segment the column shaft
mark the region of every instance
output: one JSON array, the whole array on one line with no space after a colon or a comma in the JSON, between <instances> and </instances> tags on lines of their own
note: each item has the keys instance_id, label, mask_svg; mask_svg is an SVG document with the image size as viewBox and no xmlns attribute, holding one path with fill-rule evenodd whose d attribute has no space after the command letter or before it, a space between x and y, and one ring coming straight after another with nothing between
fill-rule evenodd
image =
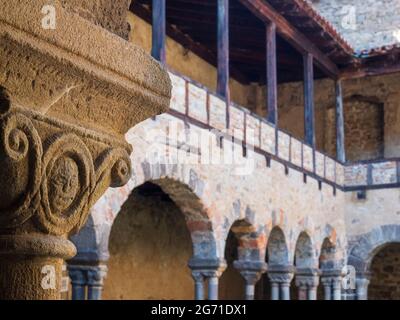
<instances>
[{"instance_id":1,"label":"column shaft","mask_svg":"<svg viewBox=\"0 0 400 320\"><path fill-rule=\"evenodd\" d=\"M101 300L102 294L103 286L99 285L88 285L88 300Z\"/></svg>"},{"instance_id":2,"label":"column shaft","mask_svg":"<svg viewBox=\"0 0 400 320\"><path fill-rule=\"evenodd\" d=\"M255 285L253 284L246 284L245 289L245 299L248 300L254 300L255 292Z\"/></svg>"},{"instance_id":3,"label":"column shaft","mask_svg":"<svg viewBox=\"0 0 400 320\"><path fill-rule=\"evenodd\" d=\"M85 293L86 286L85 288L85 286L81 284L75 283L72 281L71 280L72 292L72 300L86 300Z\"/></svg>"},{"instance_id":4,"label":"column shaft","mask_svg":"<svg viewBox=\"0 0 400 320\"><path fill-rule=\"evenodd\" d=\"M279 300L279 284L275 282L271 283L271 300Z\"/></svg>"},{"instance_id":5,"label":"column shaft","mask_svg":"<svg viewBox=\"0 0 400 320\"><path fill-rule=\"evenodd\" d=\"M202 278L198 280L195 280L195 300L204 300L204 279Z\"/></svg>"},{"instance_id":6,"label":"column shaft","mask_svg":"<svg viewBox=\"0 0 400 320\"><path fill-rule=\"evenodd\" d=\"M290 300L290 284L288 283L282 283L281 286L281 300Z\"/></svg>"},{"instance_id":7,"label":"column shaft","mask_svg":"<svg viewBox=\"0 0 400 320\"><path fill-rule=\"evenodd\" d=\"M330 284L324 284L324 300L332 300L331 288Z\"/></svg>"},{"instance_id":8,"label":"column shaft","mask_svg":"<svg viewBox=\"0 0 400 320\"><path fill-rule=\"evenodd\" d=\"M312 287L308 288L307 296L308 300L316 300L317 298L317 288L315 287Z\"/></svg>"},{"instance_id":9,"label":"column shaft","mask_svg":"<svg viewBox=\"0 0 400 320\"><path fill-rule=\"evenodd\" d=\"M208 299L211 300L218 300L218 278L217 276L213 276L208 279Z\"/></svg>"}]
</instances>

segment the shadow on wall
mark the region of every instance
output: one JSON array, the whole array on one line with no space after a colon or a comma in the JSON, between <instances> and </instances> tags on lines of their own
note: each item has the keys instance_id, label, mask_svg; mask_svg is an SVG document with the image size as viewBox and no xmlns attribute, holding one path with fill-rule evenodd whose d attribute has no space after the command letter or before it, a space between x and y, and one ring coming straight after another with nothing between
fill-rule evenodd
<instances>
[{"instance_id":1,"label":"shadow on wall","mask_svg":"<svg viewBox=\"0 0 400 320\"><path fill-rule=\"evenodd\" d=\"M109 271L105 283L103 299L193 299L193 282L190 269L186 266L192 254L192 241L183 215L178 207L160 187L151 183L146 183L134 190L123 206L113 225L110 238L110 259L108 265Z\"/></svg>"}]
</instances>

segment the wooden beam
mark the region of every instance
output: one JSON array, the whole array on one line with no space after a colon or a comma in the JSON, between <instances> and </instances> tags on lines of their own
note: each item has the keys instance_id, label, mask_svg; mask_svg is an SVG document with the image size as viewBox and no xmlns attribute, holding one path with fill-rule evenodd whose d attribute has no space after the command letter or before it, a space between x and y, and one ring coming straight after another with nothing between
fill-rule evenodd
<instances>
[{"instance_id":1,"label":"wooden beam","mask_svg":"<svg viewBox=\"0 0 400 320\"><path fill-rule=\"evenodd\" d=\"M335 87L336 109L336 152L338 161L343 163L346 161L345 154L345 141L344 122L343 99L342 88L342 84L340 80L336 80L335 83Z\"/></svg>"},{"instance_id":2,"label":"wooden beam","mask_svg":"<svg viewBox=\"0 0 400 320\"><path fill-rule=\"evenodd\" d=\"M261 0L238 0L259 18L266 23L274 22L276 25L277 32L302 54L310 53L314 57L316 65L329 76L335 79L337 78L339 71L336 65L325 55L305 36L294 27L281 15L265 1Z\"/></svg>"},{"instance_id":3,"label":"wooden beam","mask_svg":"<svg viewBox=\"0 0 400 320\"><path fill-rule=\"evenodd\" d=\"M303 56L304 64L304 138L306 143L315 149L315 129L314 106L314 79L313 60L313 56L308 53Z\"/></svg>"},{"instance_id":4,"label":"wooden beam","mask_svg":"<svg viewBox=\"0 0 400 320\"><path fill-rule=\"evenodd\" d=\"M152 57L164 64L166 63L166 53L165 49L166 33L166 0L153 0L152 3L152 49L151 53Z\"/></svg>"},{"instance_id":5,"label":"wooden beam","mask_svg":"<svg viewBox=\"0 0 400 320\"><path fill-rule=\"evenodd\" d=\"M183 46L183 47L192 52L210 64L215 66L217 61L216 55L213 51L199 43L194 41L191 37L184 33L179 29L168 23L166 25L166 33L169 37ZM148 23L152 25L152 17L151 13L148 9L144 7L137 1L133 1L130 6L130 10L136 15ZM239 82L243 84L249 84L250 82L247 76L235 68L231 68L230 72L233 78Z\"/></svg>"},{"instance_id":6,"label":"wooden beam","mask_svg":"<svg viewBox=\"0 0 400 320\"><path fill-rule=\"evenodd\" d=\"M388 65L374 66L370 66L366 65L358 68L353 67L342 69L339 74L339 78L342 80L361 78L369 76L387 75L395 73L400 72L400 61L393 64Z\"/></svg>"},{"instance_id":7,"label":"wooden beam","mask_svg":"<svg viewBox=\"0 0 400 320\"><path fill-rule=\"evenodd\" d=\"M266 55L267 77L267 103L268 117L268 121L274 124L276 127L278 123L277 100L277 76L276 37L276 26L273 22L266 25Z\"/></svg>"},{"instance_id":8,"label":"wooden beam","mask_svg":"<svg viewBox=\"0 0 400 320\"><path fill-rule=\"evenodd\" d=\"M225 98L229 101L229 47L229 0L218 0L217 31L217 43L218 63L217 65L218 69L217 78L217 93Z\"/></svg>"}]
</instances>

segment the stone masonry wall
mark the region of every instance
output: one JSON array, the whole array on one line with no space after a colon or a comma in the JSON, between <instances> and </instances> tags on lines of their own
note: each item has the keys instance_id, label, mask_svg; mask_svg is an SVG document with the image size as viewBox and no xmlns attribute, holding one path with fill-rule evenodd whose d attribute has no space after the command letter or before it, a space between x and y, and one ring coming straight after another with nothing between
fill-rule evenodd
<instances>
[{"instance_id":1,"label":"stone masonry wall","mask_svg":"<svg viewBox=\"0 0 400 320\"><path fill-rule=\"evenodd\" d=\"M388 75L343 81L345 128L346 150L350 156L350 159L354 159L357 153L361 158L374 157L379 154L385 157L400 157L400 74ZM328 152L331 156L335 156L335 122L333 118L335 102L333 80L317 80L315 84L315 109L316 127L317 149ZM278 86L279 127L287 131L297 138L303 138L304 127L302 119L304 111L303 104L303 83L288 83ZM380 134L383 134L383 151L378 150L377 145L381 140ZM367 134L367 125L374 129ZM383 113L377 110L383 107Z\"/></svg>"},{"instance_id":2,"label":"stone masonry wall","mask_svg":"<svg viewBox=\"0 0 400 320\"><path fill-rule=\"evenodd\" d=\"M368 291L369 299L378 300L400 300L400 244L392 244L383 248L377 253L372 262L371 268L372 276Z\"/></svg>"},{"instance_id":3,"label":"stone masonry wall","mask_svg":"<svg viewBox=\"0 0 400 320\"><path fill-rule=\"evenodd\" d=\"M309 0L320 12L324 16L338 29L347 41L357 50L367 49L395 43L400 41L400 2L396 0Z\"/></svg>"},{"instance_id":4,"label":"stone masonry wall","mask_svg":"<svg viewBox=\"0 0 400 320\"><path fill-rule=\"evenodd\" d=\"M384 141L383 110L382 104L367 101L354 97L344 102L346 110L345 115L345 129L346 137L345 142L346 158L350 161L377 159L383 158ZM324 148L327 153L332 155L336 155L336 112L334 108L327 109L325 122L326 126L325 137L325 144Z\"/></svg>"}]
</instances>

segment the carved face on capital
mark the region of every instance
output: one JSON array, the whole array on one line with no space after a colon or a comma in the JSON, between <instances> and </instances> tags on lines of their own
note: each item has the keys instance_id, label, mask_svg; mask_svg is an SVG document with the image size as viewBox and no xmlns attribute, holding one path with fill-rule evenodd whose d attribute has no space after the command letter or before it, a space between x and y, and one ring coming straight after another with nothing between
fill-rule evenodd
<instances>
[{"instance_id":1,"label":"carved face on capital","mask_svg":"<svg viewBox=\"0 0 400 320\"><path fill-rule=\"evenodd\" d=\"M79 184L79 170L77 165L75 161L68 157L64 156L56 160L51 171L48 183L49 197L50 206L53 213L61 213L68 209L75 199L80 187Z\"/></svg>"}]
</instances>

